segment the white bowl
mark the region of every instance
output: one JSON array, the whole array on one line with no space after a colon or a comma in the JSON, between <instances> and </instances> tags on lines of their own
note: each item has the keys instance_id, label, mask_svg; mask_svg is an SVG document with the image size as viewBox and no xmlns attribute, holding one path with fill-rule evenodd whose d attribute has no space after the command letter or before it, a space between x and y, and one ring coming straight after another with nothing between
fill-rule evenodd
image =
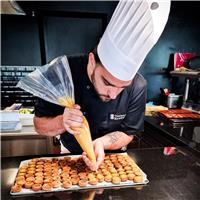
<instances>
[{"instance_id":1,"label":"white bowl","mask_svg":"<svg viewBox=\"0 0 200 200\"><path fill-rule=\"evenodd\" d=\"M20 114L19 116L22 126L33 126L33 120L34 114Z\"/></svg>"}]
</instances>

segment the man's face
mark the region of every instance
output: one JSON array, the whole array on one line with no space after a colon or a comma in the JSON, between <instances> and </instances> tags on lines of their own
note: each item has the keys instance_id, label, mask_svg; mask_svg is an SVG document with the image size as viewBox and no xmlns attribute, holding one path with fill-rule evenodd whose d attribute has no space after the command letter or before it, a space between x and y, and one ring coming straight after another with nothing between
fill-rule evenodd
<instances>
[{"instance_id":1,"label":"man's face","mask_svg":"<svg viewBox=\"0 0 200 200\"><path fill-rule=\"evenodd\" d=\"M122 81L112 76L104 67L97 63L95 68L94 69L92 74L91 75L91 80L94 86L94 87L100 98L103 102L107 102L116 98L124 89L125 88L130 85L132 81Z\"/></svg>"}]
</instances>

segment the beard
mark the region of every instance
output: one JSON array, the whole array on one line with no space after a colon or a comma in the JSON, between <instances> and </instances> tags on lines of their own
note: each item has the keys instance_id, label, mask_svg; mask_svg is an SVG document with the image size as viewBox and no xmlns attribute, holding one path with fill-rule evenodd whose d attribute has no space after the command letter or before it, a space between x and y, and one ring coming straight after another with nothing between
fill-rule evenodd
<instances>
[{"instance_id":1,"label":"beard","mask_svg":"<svg viewBox=\"0 0 200 200\"><path fill-rule=\"evenodd\" d=\"M91 81L95 90L96 93L99 98L102 102L108 102L112 99L107 95L103 94L99 93L99 92L96 86L96 81L95 80L94 73L92 73L91 77Z\"/></svg>"}]
</instances>

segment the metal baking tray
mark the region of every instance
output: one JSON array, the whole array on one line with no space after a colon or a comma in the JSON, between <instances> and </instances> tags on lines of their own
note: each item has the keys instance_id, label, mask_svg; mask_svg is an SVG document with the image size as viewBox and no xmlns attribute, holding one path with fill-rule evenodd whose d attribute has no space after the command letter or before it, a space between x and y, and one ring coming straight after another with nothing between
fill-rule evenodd
<instances>
[{"instance_id":1,"label":"metal baking tray","mask_svg":"<svg viewBox=\"0 0 200 200\"><path fill-rule=\"evenodd\" d=\"M20 195L28 195L42 193L46 193L57 192L66 191L79 190L90 189L103 188L114 187L131 186L140 185L144 185L148 183L150 181L147 179L147 175L143 172L139 166L138 166L143 176L143 181L138 183L136 183L132 181L129 180L125 182L121 182L120 184L115 184L108 182L104 182L106 181L96 184L98 185L91 185L89 184L85 187L80 187L77 185L73 185L71 188L67 189L61 187L57 188L54 188L50 191L44 191L42 190L38 191L34 191L30 189L28 189L22 188L22 191L20 192L14 193L10 191L10 194L15 196ZM69 155L67 156L49 157L40 157L37 159L46 159L50 160L54 158L61 159L65 158L66 157L77 158L81 156L82 155ZM27 160L25 160L20 162L19 168L22 166L27 165L30 160L31 162L31 159ZM126 153L114 153L117 155L129 155ZM13 176L13 186L17 174L17 172L15 176ZM133 160L130 156L128 157ZM113 152L112 154L114 154Z\"/></svg>"}]
</instances>

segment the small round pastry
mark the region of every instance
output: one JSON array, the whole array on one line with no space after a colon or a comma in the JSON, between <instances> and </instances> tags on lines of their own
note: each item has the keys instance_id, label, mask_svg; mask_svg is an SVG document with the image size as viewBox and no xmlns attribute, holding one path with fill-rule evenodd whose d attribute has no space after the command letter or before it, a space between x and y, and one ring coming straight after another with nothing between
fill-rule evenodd
<instances>
[{"instance_id":1,"label":"small round pastry","mask_svg":"<svg viewBox=\"0 0 200 200\"><path fill-rule=\"evenodd\" d=\"M40 164L38 164L37 163L36 168L44 168L44 166Z\"/></svg>"},{"instance_id":2,"label":"small round pastry","mask_svg":"<svg viewBox=\"0 0 200 200\"><path fill-rule=\"evenodd\" d=\"M17 176L15 180L16 181L18 181L25 180L24 176Z\"/></svg>"},{"instance_id":3,"label":"small round pastry","mask_svg":"<svg viewBox=\"0 0 200 200\"><path fill-rule=\"evenodd\" d=\"M79 178L78 174L73 174L69 177L74 178Z\"/></svg>"},{"instance_id":4,"label":"small round pastry","mask_svg":"<svg viewBox=\"0 0 200 200\"><path fill-rule=\"evenodd\" d=\"M26 178L26 181L29 182L34 182L35 180L34 176Z\"/></svg>"},{"instance_id":5,"label":"small round pastry","mask_svg":"<svg viewBox=\"0 0 200 200\"><path fill-rule=\"evenodd\" d=\"M24 185L26 189L31 189L33 184L34 184L34 182L30 182L26 181L25 185Z\"/></svg>"},{"instance_id":6,"label":"small round pastry","mask_svg":"<svg viewBox=\"0 0 200 200\"><path fill-rule=\"evenodd\" d=\"M135 176L132 172L132 174L130 173L126 176L128 176L128 180L133 180Z\"/></svg>"},{"instance_id":7,"label":"small round pastry","mask_svg":"<svg viewBox=\"0 0 200 200\"><path fill-rule=\"evenodd\" d=\"M107 182L111 182L112 178L112 176L110 175L108 175L104 177L104 180Z\"/></svg>"},{"instance_id":8,"label":"small round pastry","mask_svg":"<svg viewBox=\"0 0 200 200\"><path fill-rule=\"evenodd\" d=\"M20 192L22 190L22 186L16 184L12 186L11 191L11 192L16 193Z\"/></svg>"},{"instance_id":9,"label":"small round pastry","mask_svg":"<svg viewBox=\"0 0 200 200\"><path fill-rule=\"evenodd\" d=\"M66 190L67 189L72 187L72 185L71 181L67 180L69 181L64 181L62 184L62 188L63 186Z\"/></svg>"},{"instance_id":10,"label":"small round pastry","mask_svg":"<svg viewBox=\"0 0 200 200\"><path fill-rule=\"evenodd\" d=\"M131 170L133 169L129 166L127 166L123 168L127 171Z\"/></svg>"},{"instance_id":11,"label":"small round pastry","mask_svg":"<svg viewBox=\"0 0 200 200\"><path fill-rule=\"evenodd\" d=\"M123 171L119 171L118 174L121 175L126 175L126 172Z\"/></svg>"},{"instance_id":12,"label":"small round pastry","mask_svg":"<svg viewBox=\"0 0 200 200\"><path fill-rule=\"evenodd\" d=\"M54 176L52 177L53 181L61 180L61 178L58 174L58 176Z\"/></svg>"},{"instance_id":13,"label":"small round pastry","mask_svg":"<svg viewBox=\"0 0 200 200\"><path fill-rule=\"evenodd\" d=\"M26 173L27 170L24 168L20 168L18 173Z\"/></svg>"},{"instance_id":14,"label":"small round pastry","mask_svg":"<svg viewBox=\"0 0 200 200\"><path fill-rule=\"evenodd\" d=\"M37 172L36 171L35 176L43 176L44 175L43 172Z\"/></svg>"},{"instance_id":15,"label":"small round pastry","mask_svg":"<svg viewBox=\"0 0 200 200\"><path fill-rule=\"evenodd\" d=\"M44 172L44 176L47 177L48 176L52 176L52 173L50 172Z\"/></svg>"},{"instance_id":16,"label":"small round pastry","mask_svg":"<svg viewBox=\"0 0 200 200\"><path fill-rule=\"evenodd\" d=\"M26 173L21 173L20 171L17 175L18 177L21 176L25 177L26 175Z\"/></svg>"},{"instance_id":17,"label":"small round pastry","mask_svg":"<svg viewBox=\"0 0 200 200\"><path fill-rule=\"evenodd\" d=\"M15 182L17 183L15 184L22 186L27 182L24 180L19 180Z\"/></svg>"},{"instance_id":18,"label":"small round pastry","mask_svg":"<svg viewBox=\"0 0 200 200\"><path fill-rule=\"evenodd\" d=\"M36 165L36 162L31 162L31 160L28 164L28 166L35 165Z\"/></svg>"},{"instance_id":19,"label":"small round pastry","mask_svg":"<svg viewBox=\"0 0 200 200\"><path fill-rule=\"evenodd\" d=\"M126 182L128 179L127 175L124 174L120 175L120 177L122 182Z\"/></svg>"},{"instance_id":20,"label":"small round pastry","mask_svg":"<svg viewBox=\"0 0 200 200\"><path fill-rule=\"evenodd\" d=\"M117 171L114 167L110 169L110 171L112 174L117 173Z\"/></svg>"},{"instance_id":21,"label":"small round pastry","mask_svg":"<svg viewBox=\"0 0 200 200\"><path fill-rule=\"evenodd\" d=\"M60 181L56 180L57 181L52 181L52 184L53 188L57 188L60 187L61 184Z\"/></svg>"},{"instance_id":22,"label":"small round pastry","mask_svg":"<svg viewBox=\"0 0 200 200\"><path fill-rule=\"evenodd\" d=\"M31 170L29 172L28 170L26 174L30 174L34 175L35 173L35 171Z\"/></svg>"},{"instance_id":23,"label":"small round pastry","mask_svg":"<svg viewBox=\"0 0 200 200\"><path fill-rule=\"evenodd\" d=\"M134 174L137 176L141 176L142 174L140 170L136 170L138 171L134 171Z\"/></svg>"},{"instance_id":24,"label":"small round pastry","mask_svg":"<svg viewBox=\"0 0 200 200\"><path fill-rule=\"evenodd\" d=\"M103 164L102 163L99 167L99 169L105 169L105 165Z\"/></svg>"},{"instance_id":25,"label":"small round pastry","mask_svg":"<svg viewBox=\"0 0 200 200\"><path fill-rule=\"evenodd\" d=\"M124 162L121 162L121 164L124 168L125 167L128 165L126 161L122 161Z\"/></svg>"},{"instance_id":26,"label":"small round pastry","mask_svg":"<svg viewBox=\"0 0 200 200\"><path fill-rule=\"evenodd\" d=\"M31 167L27 168L27 171L35 171L36 168L34 167Z\"/></svg>"},{"instance_id":27,"label":"small round pastry","mask_svg":"<svg viewBox=\"0 0 200 200\"><path fill-rule=\"evenodd\" d=\"M86 177L87 175L87 173L85 172L82 172L78 173L78 176L82 176Z\"/></svg>"},{"instance_id":28,"label":"small round pastry","mask_svg":"<svg viewBox=\"0 0 200 200\"><path fill-rule=\"evenodd\" d=\"M34 174L26 174L25 176L26 178L34 176Z\"/></svg>"},{"instance_id":29,"label":"small round pastry","mask_svg":"<svg viewBox=\"0 0 200 200\"><path fill-rule=\"evenodd\" d=\"M31 159L30 163L31 162L35 163L39 161L39 159L38 158L35 158Z\"/></svg>"},{"instance_id":30,"label":"small round pastry","mask_svg":"<svg viewBox=\"0 0 200 200\"><path fill-rule=\"evenodd\" d=\"M71 178L69 177L63 177L62 180L62 182L69 181L71 181Z\"/></svg>"},{"instance_id":31,"label":"small round pastry","mask_svg":"<svg viewBox=\"0 0 200 200\"><path fill-rule=\"evenodd\" d=\"M67 170L65 171L71 170L71 167L67 166L63 166L62 169L63 171Z\"/></svg>"},{"instance_id":32,"label":"small round pastry","mask_svg":"<svg viewBox=\"0 0 200 200\"><path fill-rule=\"evenodd\" d=\"M112 163L107 163L107 167L114 167L114 164Z\"/></svg>"},{"instance_id":33,"label":"small round pastry","mask_svg":"<svg viewBox=\"0 0 200 200\"><path fill-rule=\"evenodd\" d=\"M69 173L63 172L59 175L62 177L69 177L71 175L67 174Z\"/></svg>"},{"instance_id":34,"label":"small round pastry","mask_svg":"<svg viewBox=\"0 0 200 200\"><path fill-rule=\"evenodd\" d=\"M104 171L102 172L104 176L106 176L112 174L108 171Z\"/></svg>"},{"instance_id":35,"label":"small round pastry","mask_svg":"<svg viewBox=\"0 0 200 200\"><path fill-rule=\"evenodd\" d=\"M38 160L37 165L43 165L45 163L43 161L39 161Z\"/></svg>"},{"instance_id":36,"label":"small round pastry","mask_svg":"<svg viewBox=\"0 0 200 200\"><path fill-rule=\"evenodd\" d=\"M53 187L52 183L44 183L42 186L42 190L47 191L51 191Z\"/></svg>"},{"instance_id":37,"label":"small round pastry","mask_svg":"<svg viewBox=\"0 0 200 200\"><path fill-rule=\"evenodd\" d=\"M104 176L101 174L97 174L97 176L96 176L98 180L98 182L103 182L104 180Z\"/></svg>"},{"instance_id":38,"label":"small round pastry","mask_svg":"<svg viewBox=\"0 0 200 200\"><path fill-rule=\"evenodd\" d=\"M43 184L43 179L41 178L36 178L34 182L36 184Z\"/></svg>"},{"instance_id":39,"label":"small round pastry","mask_svg":"<svg viewBox=\"0 0 200 200\"><path fill-rule=\"evenodd\" d=\"M69 174L72 175L73 174L77 174L77 170L71 170Z\"/></svg>"},{"instance_id":40,"label":"small round pastry","mask_svg":"<svg viewBox=\"0 0 200 200\"><path fill-rule=\"evenodd\" d=\"M83 175L78 177L83 180L84 178L84 180L88 180L88 179L87 175Z\"/></svg>"},{"instance_id":41,"label":"small round pastry","mask_svg":"<svg viewBox=\"0 0 200 200\"><path fill-rule=\"evenodd\" d=\"M52 170L52 168L50 167L44 167L44 172L51 172Z\"/></svg>"},{"instance_id":42,"label":"small round pastry","mask_svg":"<svg viewBox=\"0 0 200 200\"><path fill-rule=\"evenodd\" d=\"M112 177L112 183L115 184L120 184L121 180L120 178L116 176L117 177Z\"/></svg>"},{"instance_id":43,"label":"small round pastry","mask_svg":"<svg viewBox=\"0 0 200 200\"><path fill-rule=\"evenodd\" d=\"M119 164L118 162L114 164L116 166L114 167L118 169L122 168L121 164Z\"/></svg>"},{"instance_id":44,"label":"small round pastry","mask_svg":"<svg viewBox=\"0 0 200 200\"><path fill-rule=\"evenodd\" d=\"M65 180L71 180L71 177L64 176L65 177L62 177L63 182Z\"/></svg>"},{"instance_id":45,"label":"small round pastry","mask_svg":"<svg viewBox=\"0 0 200 200\"><path fill-rule=\"evenodd\" d=\"M34 191L38 191L41 190L42 186L42 184L33 184L32 187L33 192Z\"/></svg>"},{"instance_id":46,"label":"small round pastry","mask_svg":"<svg viewBox=\"0 0 200 200\"><path fill-rule=\"evenodd\" d=\"M77 185L80 179L77 177L78 178L73 178L71 179L72 185Z\"/></svg>"},{"instance_id":47,"label":"small round pastry","mask_svg":"<svg viewBox=\"0 0 200 200\"><path fill-rule=\"evenodd\" d=\"M98 179L96 178L93 178L89 179L89 184L92 185L96 185L98 183Z\"/></svg>"},{"instance_id":48,"label":"small round pastry","mask_svg":"<svg viewBox=\"0 0 200 200\"><path fill-rule=\"evenodd\" d=\"M142 182L143 182L143 176L135 176L133 180L133 181L137 183Z\"/></svg>"},{"instance_id":49,"label":"small round pastry","mask_svg":"<svg viewBox=\"0 0 200 200\"><path fill-rule=\"evenodd\" d=\"M38 172L43 172L43 168L39 167L41 168L36 168L35 172L36 170L36 174Z\"/></svg>"},{"instance_id":50,"label":"small round pastry","mask_svg":"<svg viewBox=\"0 0 200 200\"><path fill-rule=\"evenodd\" d=\"M132 174L135 173L131 170L127 170L129 171L126 171L127 176L128 174Z\"/></svg>"},{"instance_id":51,"label":"small round pastry","mask_svg":"<svg viewBox=\"0 0 200 200\"><path fill-rule=\"evenodd\" d=\"M89 173L87 176L88 180L89 179L95 178L95 177L94 173Z\"/></svg>"},{"instance_id":52,"label":"small round pastry","mask_svg":"<svg viewBox=\"0 0 200 200\"><path fill-rule=\"evenodd\" d=\"M88 181L86 180L81 179L83 180L79 180L78 185L81 187L86 187L88 183Z\"/></svg>"},{"instance_id":53,"label":"small round pastry","mask_svg":"<svg viewBox=\"0 0 200 200\"><path fill-rule=\"evenodd\" d=\"M118 177L121 176L117 173L114 173L113 172L112 177Z\"/></svg>"},{"instance_id":54,"label":"small round pastry","mask_svg":"<svg viewBox=\"0 0 200 200\"><path fill-rule=\"evenodd\" d=\"M50 177L46 178L42 181L45 183L50 183L54 180Z\"/></svg>"}]
</instances>

